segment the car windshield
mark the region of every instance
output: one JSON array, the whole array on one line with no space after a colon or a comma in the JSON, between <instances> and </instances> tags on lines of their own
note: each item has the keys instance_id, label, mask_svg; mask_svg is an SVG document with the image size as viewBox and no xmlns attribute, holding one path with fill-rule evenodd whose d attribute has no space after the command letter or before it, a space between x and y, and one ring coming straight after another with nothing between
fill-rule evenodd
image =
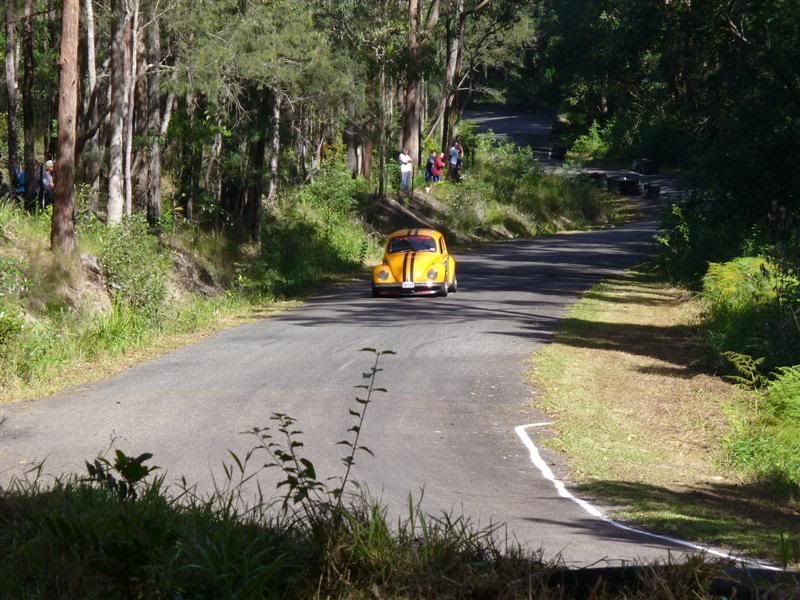
<instances>
[{"instance_id":1,"label":"car windshield","mask_svg":"<svg viewBox=\"0 0 800 600\"><path fill-rule=\"evenodd\" d=\"M419 252L423 251L432 252L436 252L436 244L433 237L420 235L396 236L389 241L388 253L411 252Z\"/></svg>"}]
</instances>

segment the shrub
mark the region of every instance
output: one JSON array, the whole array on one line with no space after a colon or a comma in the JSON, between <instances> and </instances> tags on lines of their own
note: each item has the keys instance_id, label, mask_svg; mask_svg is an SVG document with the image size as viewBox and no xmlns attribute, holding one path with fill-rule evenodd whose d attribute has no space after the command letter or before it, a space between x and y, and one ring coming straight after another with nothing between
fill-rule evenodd
<instances>
[{"instance_id":1,"label":"shrub","mask_svg":"<svg viewBox=\"0 0 800 600\"><path fill-rule=\"evenodd\" d=\"M767 401L766 407L774 418L787 420L800 423L800 366L782 367L777 370L774 378L769 384L766 397Z\"/></svg>"},{"instance_id":2,"label":"shrub","mask_svg":"<svg viewBox=\"0 0 800 600\"><path fill-rule=\"evenodd\" d=\"M144 216L137 215L125 219L121 224L107 228L102 235L99 257L107 284L116 301L124 304L152 318L158 318L166 300L169 263L168 257L160 251L157 238L151 235Z\"/></svg>"},{"instance_id":3,"label":"shrub","mask_svg":"<svg viewBox=\"0 0 800 600\"><path fill-rule=\"evenodd\" d=\"M785 328L778 282L774 275L775 269L767 259L758 257L742 257L723 263L711 263L703 280L703 296L708 308L706 320L704 326L708 348L714 360L718 360L719 355L729 351L766 357L763 364L764 373L774 370L777 366L791 362L798 357L798 350L791 341L793 332Z\"/></svg>"},{"instance_id":4,"label":"shrub","mask_svg":"<svg viewBox=\"0 0 800 600\"><path fill-rule=\"evenodd\" d=\"M566 157L567 161L590 161L605 158L608 154L611 148L612 143L611 139L614 126L613 119L601 127L597 121L593 121L587 133L579 136L572 145L569 150Z\"/></svg>"},{"instance_id":5,"label":"shrub","mask_svg":"<svg viewBox=\"0 0 800 600\"><path fill-rule=\"evenodd\" d=\"M366 182L360 179L353 179L349 172L338 165L330 165L323 169L313 183L299 188L281 199L273 214L266 218L262 236L262 258L261 271L249 273L248 282L257 288L287 294L297 293L328 275L358 270L366 257L378 251L355 211L356 195L365 191Z\"/></svg>"},{"instance_id":6,"label":"shrub","mask_svg":"<svg viewBox=\"0 0 800 600\"><path fill-rule=\"evenodd\" d=\"M13 304L3 301L0 296L0 355L5 355L5 349L22 333L23 327L23 322L19 310Z\"/></svg>"},{"instance_id":7,"label":"shrub","mask_svg":"<svg viewBox=\"0 0 800 600\"><path fill-rule=\"evenodd\" d=\"M734 431L727 444L733 462L746 471L774 485L779 492L800 498L800 365L791 367L783 367L776 370L766 384L765 388L753 392L758 400L734 421Z\"/></svg>"}]
</instances>

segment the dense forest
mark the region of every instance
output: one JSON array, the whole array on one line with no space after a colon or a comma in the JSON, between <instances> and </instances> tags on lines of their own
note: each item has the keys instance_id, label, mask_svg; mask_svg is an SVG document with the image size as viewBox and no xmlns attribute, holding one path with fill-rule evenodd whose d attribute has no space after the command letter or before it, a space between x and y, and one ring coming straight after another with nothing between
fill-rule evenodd
<instances>
[{"instance_id":1,"label":"dense forest","mask_svg":"<svg viewBox=\"0 0 800 600\"><path fill-rule=\"evenodd\" d=\"M254 247L267 270L284 260L312 274L336 270L337 263L316 267L286 247L310 235L275 225L279 209L298 212L298 199L314 197L328 244L355 221L349 217L358 197L379 205L397 188L397 153L405 148L421 171L428 152L446 150L456 135L467 135L475 151L478 139L459 123L466 105L503 102L554 114L554 139L569 146L568 165L594 160L613 164L644 156L680 174L690 191L663 214L661 268L672 277L690 284L747 289L746 296L721 308L715 353L734 351L765 359L764 370L796 362L800 354L800 246L797 217L800 210L800 76L797 71L800 7L795 2L608 0L603 2L479 0L342 1L308 0L241 1L125 0L111 1L9 0L6 4L3 43L5 64L0 109L5 115L1 145L8 195L31 213L53 204L50 232L52 250L74 254L76 218L97 230L138 215L149 224L147 237L180 227L212 235L239 249ZM531 189L524 178L534 167L532 154L503 163L508 153L456 194L451 212L468 233L482 228L489 213L514 235L547 229L548 202L562 210L576 190L549 186L556 200L544 200L540 177ZM375 242L364 231L341 244L350 263L362 261ZM467 211L454 206L493 195L515 206ZM766 293L754 316L736 305L760 295ZM576 219L598 220L595 207Z\"/></svg>"},{"instance_id":2,"label":"dense forest","mask_svg":"<svg viewBox=\"0 0 800 600\"><path fill-rule=\"evenodd\" d=\"M458 112L485 69L508 66L532 37L530 11L506 1L408 2L339 2L282 0L271 2L195 2L147 0L81 2L80 27L67 32L68 18L78 21L77 2L33 1L6 3L4 96L0 108L6 113L3 157L8 157L7 178L13 181L18 168L36 183L38 163L57 158L60 53L62 69L74 63L77 76L65 84L77 95L75 145L77 203L112 224L137 211L146 214L151 225L157 225L164 212L163 190L168 187L169 210L204 227L227 231L239 239L260 240L263 202L273 202L279 189L309 181L327 152L345 152L350 171L367 179L378 194L386 192L387 158L403 145L418 160L421 147L448 144ZM24 192L27 206L35 205L35 184ZM71 193L55 204L70 212Z\"/></svg>"}]
</instances>

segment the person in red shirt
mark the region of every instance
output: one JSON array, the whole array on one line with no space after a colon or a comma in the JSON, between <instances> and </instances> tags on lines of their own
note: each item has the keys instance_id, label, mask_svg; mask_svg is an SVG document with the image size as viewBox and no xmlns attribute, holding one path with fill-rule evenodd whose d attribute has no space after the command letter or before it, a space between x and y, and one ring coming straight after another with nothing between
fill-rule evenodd
<instances>
[{"instance_id":1,"label":"person in red shirt","mask_svg":"<svg viewBox=\"0 0 800 600\"><path fill-rule=\"evenodd\" d=\"M442 174L446 164L444 157L444 153L439 153L436 157L432 168L433 182L435 183L439 183L441 179Z\"/></svg>"}]
</instances>

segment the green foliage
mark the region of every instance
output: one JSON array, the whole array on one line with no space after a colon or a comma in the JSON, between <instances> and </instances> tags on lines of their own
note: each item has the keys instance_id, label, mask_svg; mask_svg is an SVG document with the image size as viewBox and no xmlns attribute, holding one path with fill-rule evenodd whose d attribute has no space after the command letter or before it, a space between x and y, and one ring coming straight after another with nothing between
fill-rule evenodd
<instances>
[{"instance_id":1,"label":"green foliage","mask_svg":"<svg viewBox=\"0 0 800 600\"><path fill-rule=\"evenodd\" d=\"M6 354L8 346L12 344L23 331L23 323L19 309L14 305L6 301L0 295L0 351ZM2 364L2 359L0 359L0 364Z\"/></svg>"},{"instance_id":2,"label":"green foliage","mask_svg":"<svg viewBox=\"0 0 800 600\"><path fill-rule=\"evenodd\" d=\"M769 384L766 398L767 402L765 407L773 418L800 423L800 366L780 367L774 374L774 378Z\"/></svg>"},{"instance_id":3,"label":"green foliage","mask_svg":"<svg viewBox=\"0 0 800 600\"><path fill-rule=\"evenodd\" d=\"M115 452L115 458L113 463L103 457L99 457L92 463L86 462L86 466L89 477L89 481L97 483L102 489L106 489L121 501L132 501L136 499L146 477L158 468L143 464L153 456L148 452L135 457L130 457L118 448Z\"/></svg>"},{"instance_id":4,"label":"green foliage","mask_svg":"<svg viewBox=\"0 0 800 600\"><path fill-rule=\"evenodd\" d=\"M522 236L592 225L604 222L612 215L608 196L589 182L578 179L552 176L543 172L529 147L519 148L511 143L501 143L492 132L476 135L473 142L474 166L466 172L462 182L457 185L443 185L437 195L445 196L448 201L448 228L470 235L477 234L491 237L496 227L505 229L507 235Z\"/></svg>"},{"instance_id":5,"label":"green foliage","mask_svg":"<svg viewBox=\"0 0 800 600\"><path fill-rule=\"evenodd\" d=\"M778 368L768 380L755 371L761 361L735 354L732 359L750 388L755 388L755 401L734 420L734 431L726 443L732 462L745 471L764 480L775 488L776 492L796 498L800 498L800 366ZM755 385L749 385L748 379L755 381Z\"/></svg>"},{"instance_id":6,"label":"green foliage","mask_svg":"<svg viewBox=\"0 0 800 600\"><path fill-rule=\"evenodd\" d=\"M729 361L738 374L726 377L746 390L756 391L760 391L767 385L767 378L759 371L764 361L764 357L754 358L749 355L730 351L722 353Z\"/></svg>"},{"instance_id":7,"label":"green foliage","mask_svg":"<svg viewBox=\"0 0 800 600\"><path fill-rule=\"evenodd\" d=\"M169 259L160 249L156 238L151 235L145 218L140 215L125 219L120 225L111 227L103 234L99 257L107 284L116 301L124 304L152 318L158 318L165 302L167 290L167 274L169 266Z\"/></svg>"},{"instance_id":8,"label":"green foliage","mask_svg":"<svg viewBox=\"0 0 800 600\"><path fill-rule=\"evenodd\" d=\"M736 355L758 355L764 357L762 370L766 371L800 358L800 353L792 340L797 339L792 328L786 328L779 282L774 274L776 270L767 259L756 257L743 257L724 263L711 263L703 280L703 295L708 311L703 327L706 332L706 340L713 359L729 351Z\"/></svg>"},{"instance_id":9,"label":"green foliage","mask_svg":"<svg viewBox=\"0 0 800 600\"><path fill-rule=\"evenodd\" d=\"M571 146L566 157L568 161L575 162L580 162L596 160L605 158L608 154L611 146L611 133L614 127L614 121L612 120L601 127L597 120L592 122L587 133L578 136Z\"/></svg>"},{"instance_id":10,"label":"green foliage","mask_svg":"<svg viewBox=\"0 0 800 600\"><path fill-rule=\"evenodd\" d=\"M361 268L365 254L376 254L377 248L355 211L356 195L365 192L365 181L353 178L345 169L337 165L328 165L312 183L301 187L282 198L276 210L266 221L262 236L263 271L251 275L244 285L286 294L294 294L306 289L324 277L340 273L353 272Z\"/></svg>"}]
</instances>

